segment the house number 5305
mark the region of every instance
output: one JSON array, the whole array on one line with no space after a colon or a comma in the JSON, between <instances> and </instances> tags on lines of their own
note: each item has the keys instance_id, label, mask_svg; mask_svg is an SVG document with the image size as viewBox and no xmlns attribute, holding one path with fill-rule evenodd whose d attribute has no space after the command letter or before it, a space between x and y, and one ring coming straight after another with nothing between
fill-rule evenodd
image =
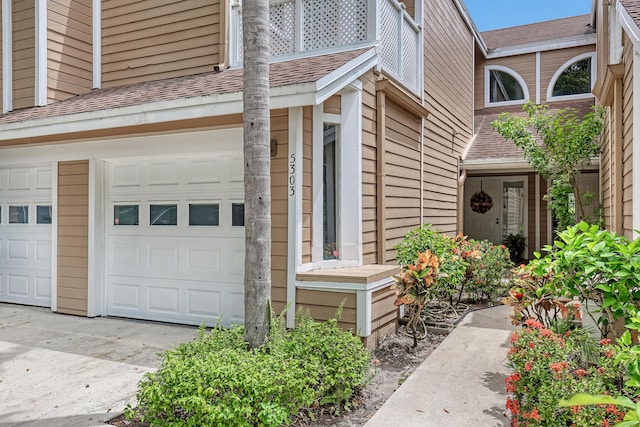
<instances>
[{"instance_id":1,"label":"house number 5305","mask_svg":"<svg viewBox=\"0 0 640 427\"><path fill-rule=\"evenodd\" d=\"M295 195L295 176L296 164L295 153L294 153L290 155L289 162L289 195L290 197Z\"/></svg>"}]
</instances>

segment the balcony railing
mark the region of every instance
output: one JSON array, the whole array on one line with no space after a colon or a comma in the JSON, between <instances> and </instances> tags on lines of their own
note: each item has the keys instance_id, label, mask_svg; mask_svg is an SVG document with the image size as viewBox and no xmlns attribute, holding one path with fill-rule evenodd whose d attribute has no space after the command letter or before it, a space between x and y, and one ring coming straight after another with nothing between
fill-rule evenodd
<instances>
[{"instance_id":1,"label":"balcony railing","mask_svg":"<svg viewBox=\"0 0 640 427\"><path fill-rule=\"evenodd\" d=\"M419 42L420 28L406 11L404 5L395 0L271 0L270 6L271 55L278 58L316 51L341 49L347 46L362 45L380 40L382 64L382 69L399 82L415 93L419 92ZM242 64L242 3L238 0L232 4L232 29L234 27L231 53L232 65ZM380 14L379 20L376 15L378 10Z\"/></svg>"},{"instance_id":2,"label":"balcony railing","mask_svg":"<svg viewBox=\"0 0 640 427\"><path fill-rule=\"evenodd\" d=\"M382 69L416 94L420 91L420 68L422 52L420 52L420 28L413 18L408 14L404 5L396 0L380 0L380 37Z\"/></svg>"}]
</instances>

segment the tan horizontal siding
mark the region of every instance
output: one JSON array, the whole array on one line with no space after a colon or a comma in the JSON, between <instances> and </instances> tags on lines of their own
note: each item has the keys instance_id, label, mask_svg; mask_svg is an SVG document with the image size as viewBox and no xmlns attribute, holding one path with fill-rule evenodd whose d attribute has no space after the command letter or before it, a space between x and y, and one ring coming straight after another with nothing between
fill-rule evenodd
<instances>
[{"instance_id":1,"label":"tan horizontal siding","mask_svg":"<svg viewBox=\"0 0 640 427\"><path fill-rule=\"evenodd\" d=\"M218 50L223 29L220 3L201 0L184 0L180 2L169 0L157 0L153 2L139 1L132 2L117 0L107 0L102 2L103 46L102 44L103 85L107 87L198 73L213 70L213 66L223 61Z\"/></svg>"},{"instance_id":2,"label":"tan horizontal siding","mask_svg":"<svg viewBox=\"0 0 640 427\"><path fill-rule=\"evenodd\" d=\"M88 194L89 170L89 161L78 161L60 162L58 166L58 251L57 301L58 311L62 313L81 315L87 315L88 293Z\"/></svg>"},{"instance_id":3,"label":"tan horizontal siding","mask_svg":"<svg viewBox=\"0 0 640 427\"><path fill-rule=\"evenodd\" d=\"M35 90L35 10L33 1L23 0L18 0L13 2L12 6L13 66L13 108L18 109L30 107L34 106Z\"/></svg>"},{"instance_id":4,"label":"tan horizontal siding","mask_svg":"<svg viewBox=\"0 0 640 427\"><path fill-rule=\"evenodd\" d=\"M362 98L362 190L363 199L375 200L377 196L377 137L377 105L375 76L371 70L359 79L363 83ZM378 221L375 201L367 205L363 204L362 213L363 241L363 258L364 264L375 264L381 261L377 252L377 233Z\"/></svg>"},{"instance_id":5,"label":"tan horizontal siding","mask_svg":"<svg viewBox=\"0 0 640 427\"><path fill-rule=\"evenodd\" d=\"M288 110L274 110L271 114L271 138L277 140L278 148L276 157L271 158L271 187L272 207L271 211L272 221L272 302L274 309L279 313L284 309L287 303L286 294L287 287L288 229L288 194L287 190L288 176L287 162L288 158Z\"/></svg>"},{"instance_id":6,"label":"tan horizontal siding","mask_svg":"<svg viewBox=\"0 0 640 427\"><path fill-rule=\"evenodd\" d=\"M444 232L451 234L457 232L457 223L458 171L457 160L472 135L473 111L474 65L473 61L475 45L473 37L453 2L446 0L424 0L425 19L424 28L424 59L425 67L424 76L425 88L424 92L425 104L429 114L425 119L424 138L424 190L422 196L424 201L423 222L432 224ZM395 236L398 242L402 236Z\"/></svg>"},{"instance_id":7,"label":"tan horizontal siding","mask_svg":"<svg viewBox=\"0 0 640 427\"><path fill-rule=\"evenodd\" d=\"M345 300L341 318L338 323L342 328L356 332L356 293L329 292L312 290L298 289L296 296L296 305L297 309L308 310L312 318L319 321L335 318L337 309L344 299Z\"/></svg>"},{"instance_id":8,"label":"tan horizontal siding","mask_svg":"<svg viewBox=\"0 0 640 427\"><path fill-rule=\"evenodd\" d=\"M623 100L622 152L622 227L624 235L628 238L633 238L633 202L632 198L633 186L633 107L633 63L635 59L633 44L623 31L623 40L624 44L623 55L624 72L623 81L623 91L622 98Z\"/></svg>"}]
</instances>

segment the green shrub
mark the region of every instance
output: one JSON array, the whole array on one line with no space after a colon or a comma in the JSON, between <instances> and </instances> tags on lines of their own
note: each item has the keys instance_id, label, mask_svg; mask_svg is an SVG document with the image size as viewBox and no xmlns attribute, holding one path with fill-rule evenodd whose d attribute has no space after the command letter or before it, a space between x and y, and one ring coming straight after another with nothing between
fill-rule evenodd
<instances>
[{"instance_id":1,"label":"green shrub","mask_svg":"<svg viewBox=\"0 0 640 427\"><path fill-rule=\"evenodd\" d=\"M336 319L321 323L315 322L306 314L297 317L298 328L287 332L280 319L274 322L272 337L266 345L253 351L248 350L243 340L243 327L234 327L230 329L214 328L208 333L202 327L196 340L163 353L161 365L158 371L146 374L139 386L137 394L138 409L126 411L129 418L136 416L152 425L173 426L217 426L221 425L250 426L258 425L275 426L290 423L291 417L309 408L327 404L334 413L349 405L350 400L369 378L369 356L356 336L339 328Z\"/></svg>"},{"instance_id":2,"label":"green shrub","mask_svg":"<svg viewBox=\"0 0 640 427\"><path fill-rule=\"evenodd\" d=\"M396 262L403 267L414 263L419 254L429 250L438 257L440 262L439 275L431 292L451 299L463 285L468 264L466 260L459 255L459 246L456 240L445 235L436 229L432 229L430 224L425 224L414 229L410 230L402 241L393 248L397 251Z\"/></svg>"}]
</instances>

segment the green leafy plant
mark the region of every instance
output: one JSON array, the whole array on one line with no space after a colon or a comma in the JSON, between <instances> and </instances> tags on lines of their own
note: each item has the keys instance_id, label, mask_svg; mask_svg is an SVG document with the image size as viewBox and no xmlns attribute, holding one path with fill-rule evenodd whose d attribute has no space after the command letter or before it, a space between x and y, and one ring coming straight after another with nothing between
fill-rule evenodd
<instances>
[{"instance_id":1,"label":"green leafy plant","mask_svg":"<svg viewBox=\"0 0 640 427\"><path fill-rule=\"evenodd\" d=\"M476 300L487 300L492 302L507 292L508 284L507 278L513 264L510 259L510 254L507 248L503 245L495 245L488 241L479 241L471 240L462 244L462 256L469 264L466 274L466 283L465 290L469 293L474 296Z\"/></svg>"},{"instance_id":2,"label":"green leafy plant","mask_svg":"<svg viewBox=\"0 0 640 427\"><path fill-rule=\"evenodd\" d=\"M460 239L465 237L460 235L456 238L451 238L432 228L430 224L425 224L409 231L402 241L393 248L397 251L396 260L401 267L414 263L419 253L429 250L438 257L440 262L439 273L435 280L432 290L435 297L447 298L452 302L454 296L464 284L469 263L461 256Z\"/></svg>"},{"instance_id":3,"label":"green leafy plant","mask_svg":"<svg viewBox=\"0 0 640 427\"><path fill-rule=\"evenodd\" d=\"M527 425L532 426L566 426L573 425L577 427L612 425L623 418L624 413L615 407L603 406L588 406L572 408L558 408L558 404L564 397L579 393L605 394L619 394L623 391L621 378L615 362L616 350L609 340L603 340L597 346L582 328L566 331L561 335L547 328L541 323L533 319L525 321L525 327L513 333L510 340L512 346L508 353L508 366L512 371L505 381L507 392L511 394L506 405L511 418L511 426Z\"/></svg>"},{"instance_id":4,"label":"green leafy plant","mask_svg":"<svg viewBox=\"0 0 640 427\"><path fill-rule=\"evenodd\" d=\"M514 313L511 317L513 325L521 325L528 319L532 318L543 324L548 328L559 321L564 320L569 322L581 320L581 303L565 296L558 296L556 287L550 284L553 280L553 272L547 270L543 272L539 270L534 274L532 265L522 265L518 268L513 269L510 281L511 287L507 297L503 298L503 304L513 306Z\"/></svg>"},{"instance_id":5,"label":"green leafy plant","mask_svg":"<svg viewBox=\"0 0 640 427\"><path fill-rule=\"evenodd\" d=\"M280 317L272 323L270 339L265 345L250 351L243 339L243 327L225 329L216 327L209 332L201 328L195 341L183 344L161 355L162 361L158 371L146 374L137 388L138 407L127 411L128 418L135 417L152 425L173 426L216 426L223 425L246 426L276 426L291 423L291 416L322 406L333 412L349 407L351 398L370 378L368 354L356 336L339 328L335 319L320 323L313 321L308 314L297 314L297 328L290 331L285 328Z\"/></svg>"},{"instance_id":6,"label":"green leafy plant","mask_svg":"<svg viewBox=\"0 0 640 427\"><path fill-rule=\"evenodd\" d=\"M543 249L549 253L543 257L536 253L536 259L531 262L531 274L540 277L551 274L551 278L540 292L551 293L559 296L578 297L583 304L593 301L599 310L600 316L594 319L600 327L602 337L618 335L613 325L616 319L628 319L628 315L640 300L640 289L637 285L640 281L640 240L631 241L608 230L601 230L596 226L582 222L559 233L553 247L547 246Z\"/></svg>"},{"instance_id":7,"label":"green leafy plant","mask_svg":"<svg viewBox=\"0 0 640 427\"><path fill-rule=\"evenodd\" d=\"M515 145L523 150L525 158L533 170L537 172L551 184L547 197L550 208L558 222L558 228L562 230L576 223L576 217L592 222L599 222L600 218L587 218L585 208L589 201L593 202L593 196L582 194L578 185L577 178L581 170L591 165L591 159L599 155L600 147L598 139L602 129L604 116L603 109L596 107L582 118L574 108L550 110L547 105L537 105L527 101L522 108L526 115L525 117L503 112L498 119L492 123L492 127L505 138L513 141Z\"/></svg>"}]
</instances>

